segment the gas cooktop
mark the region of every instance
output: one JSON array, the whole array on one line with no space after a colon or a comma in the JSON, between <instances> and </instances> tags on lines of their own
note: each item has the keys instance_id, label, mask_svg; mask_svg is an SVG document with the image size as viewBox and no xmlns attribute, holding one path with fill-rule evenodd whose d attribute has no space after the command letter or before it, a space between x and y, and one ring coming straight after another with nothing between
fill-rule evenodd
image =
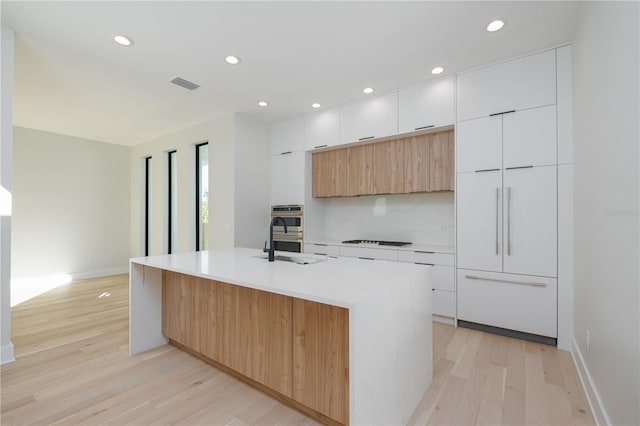
<instances>
[{"instance_id":1,"label":"gas cooktop","mask_svg":"<svg viewBox=\"0 0 640 426\"><path fill-rule=\"evenodd\" d=\"M408 242L387 241L371 240L348 240L346 241L342 241L343 244L363 244L370 245L391 246L395 246L399 247L409 245L412 243Z\"/></svg>"}]
</instances>

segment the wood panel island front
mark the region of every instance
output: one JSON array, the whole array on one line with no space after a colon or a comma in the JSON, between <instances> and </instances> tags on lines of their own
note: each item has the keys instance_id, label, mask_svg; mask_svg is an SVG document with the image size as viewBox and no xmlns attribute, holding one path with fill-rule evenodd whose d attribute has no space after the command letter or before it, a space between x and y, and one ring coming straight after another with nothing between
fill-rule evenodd
<instances>
[{"instance_id":1,"label":"wood panel island front","mask_svg":"<svg viewBox=\"0 0 640 426\"><path fill-rule=\"evenodd\" d=\"M236 248L131 259L130 267L130 355L136 354L170 342L326 424L361 425L406 424L430 384L432 377L431 271L430 266L362 259L293 255L317 263L303 264L284 261L268 262L261 250Z\"/></svg>"}]
</instances>

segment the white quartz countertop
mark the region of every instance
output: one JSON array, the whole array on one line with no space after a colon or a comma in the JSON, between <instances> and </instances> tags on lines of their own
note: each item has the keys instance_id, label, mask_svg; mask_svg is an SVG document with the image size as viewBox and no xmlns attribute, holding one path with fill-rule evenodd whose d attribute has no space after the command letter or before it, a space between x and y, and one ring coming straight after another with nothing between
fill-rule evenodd
<instances>
[{"instance_id":1,"label":"white quartz countertop","mask_svg":"<svg viewBox=\"0 0 640 426\"><path fill-rule=\"evenodd\" d=\"M390 246L371 244L345 244L340 241L326 240L309 240L304 242L307 244L316 244L336 246L354 247L373 248L389 250L407 251L428 252L450 254L454 254L455 252L454 246L450 245L415 244L408 245L399 247L395 246Z\"/></svg>"},{"instance_id":2,"label":"white quartz countertop","mask_svg":"<svg viewBox=\"0 0 640 426\"><path fill-rule=\"evenodd\" d=\"M133 263L239 285L265 291L346 308L354 308L358 303L396 283L401 283L406 278L425 273L429 266L378 260L370 260L343 257L333 258L302 253L275 252L283 255L308 258L322 259L321 262L304 265L283 261L270 262L258 257L267 256L261 249L235 248L136 258L130 260ZM425 286L431 286L431 282L425 282Z\"/></svg>"}]
</instances>

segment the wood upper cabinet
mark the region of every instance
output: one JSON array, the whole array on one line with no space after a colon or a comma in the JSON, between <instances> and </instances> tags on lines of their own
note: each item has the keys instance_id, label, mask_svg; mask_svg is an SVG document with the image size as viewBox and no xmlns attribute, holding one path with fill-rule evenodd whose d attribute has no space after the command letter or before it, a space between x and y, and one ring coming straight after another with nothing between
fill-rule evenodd
<instances>
[{"instance_id":1,"label":"wood upper cabinet","mask_svg":"<svg viewBox=\"0 0 640 426\"><path fill-rule=\"evenodd\" d=\"M353 196L383 194L447 191L454 191L454 143L453 130L421 135L313 153L313 197Z\"/></svg>"},{"instance_id":2,"label":"wood upper cabinet","mask_svg":"<svg viewBox=\"0 0 640 426\"><path fill-rule=\"evenodd\" d=\"M334 197L346 195L346 167L347 149L337 149L313 153L312 162L312 193L313 197Z\"/></svg>"},{"instance_id":3,"label":"wood upper cabinet","mask_svg":"<svg viewBox=\"0 0 640 426\"><path fill-rule=\"evenodd\" d=\"M353 196L374 194L374 146L370 144L346 148L346 196Z\"/></svg>"},{"instance_id":4,"label":"wood upper cabinet","mask_svg":"<svg viewBox=\"0 0 640 426\"><path fill-rule=\"evenodd\" d=\"M431 134L429 140L429 192L444 191L454 191L454 133L452 129L450 131Z\"/></svg>"},{"instance_id":5,"label":"wood upper cabinet","mask_svg":"<svg viewBox=\"0 0 640 426\"><path fill-rule=\"evenodd\" d=\"M405 193L404 182L404 139L397 139L373 144L374 150L374 194L384 194Z\"/></svg>"},{"instance_id":6,"label":"wood upper cabinet","mask_svg":"<svg viewBox=\"0 0 640 426\"><path fill-rule=\"evenodd\" d=\"M429 176L430 172L429 153L431 135L421 135L402 139L404 140L404 192L408 193L415 192L428 192L430 189Z\"/></svg>"}]
</instances>

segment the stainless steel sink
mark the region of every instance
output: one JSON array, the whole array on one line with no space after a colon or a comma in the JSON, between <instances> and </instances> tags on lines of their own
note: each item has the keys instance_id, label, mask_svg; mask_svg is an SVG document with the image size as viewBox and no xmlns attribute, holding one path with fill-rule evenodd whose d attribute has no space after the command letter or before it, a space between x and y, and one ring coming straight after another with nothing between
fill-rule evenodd
<instances>
[{"instance_id":1,"label":"stainless steel sink","mask_svg":"<svg viewBox=\"0 0 640 426\"><path fill-rule=\"evenodd\" d=\"M314 264L323 261L323 259L311 258L299 256L281 255L276 255L275 258L276 261L283 261L290 262L303 265ZM268 255L261 255L253 256L262 259L268 259Z\"/></svg>"}]
</instances>

